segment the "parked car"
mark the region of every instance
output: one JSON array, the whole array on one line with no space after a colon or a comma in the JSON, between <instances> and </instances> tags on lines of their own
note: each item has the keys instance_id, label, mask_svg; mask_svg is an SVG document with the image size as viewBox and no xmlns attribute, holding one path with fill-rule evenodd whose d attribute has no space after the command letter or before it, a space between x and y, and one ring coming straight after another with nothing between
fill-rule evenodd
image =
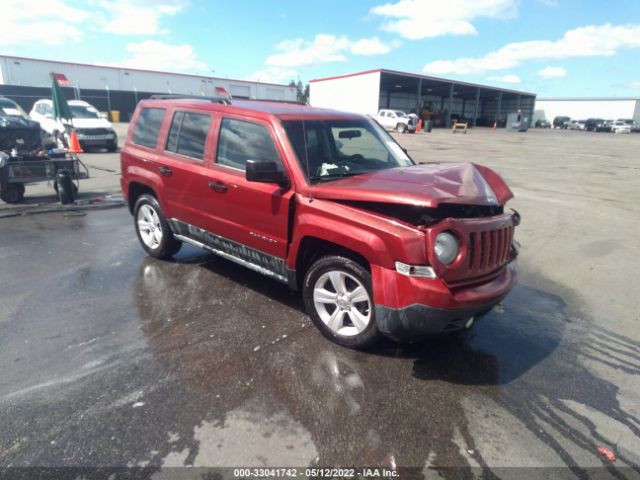
<instances>
[{"instance_id":1,"label":"parked car","mask_svg":"<svg viewBox=\"0 0 640 480\"><path fill-rule=\"evenodd\" d=\"M569 121L570 123L571 118L567 116L556 116L553 121L553 128L567 129L568 125Z\"/></svg>"},{"instance_id":2,"label":"parked car","mask_svg":"<svg viewBox=\"0 0 640 480\"><path fill-rule=\"evenodd\" d=\"M40 123L32 120L29 116L19 105L9 98L4 97L0 97L0 150L9 153L13 150L19 153L25 152L34 153L48 146L52 141L51 137L41 129Z\"/></svg>"},{"instance_id":3,"label":"parked car","mask_svg":"<svg viewBox=\"0 0 640 480\"><path fill-rule=\"evenodd\" d=\"M609 132L609 134L612 130L613 120L606 120L599 122L596 124L595 131L598 132Z\"/></svg>"},{"instance_id":4,"label":"parked car","mask_svg":"<svg viewBox=\"0 0 640 480\"><path fill-rule=\"evenodd\" d=\"M631 125L626 122L627 121L621 120L616 120L612 125L610 130L614 133L631 133Z\"/></svg>"},{"instance_id":5,"label":"parked car","mask_svg":"<svg viewBox=\"0 0 640 480\"><path fill-rule=\"evenodd\" d=\"M195 245L302 291L305 307L318 329L327 337L345 346L364 347L373 344L382 334L398 340L413 339L425 334L466 329L508 294L516 283L514 231L520 216L504 204L514 196L501 177L488 168L470 163L415 164L400 146L378 123L364 116L298 105L240 100L152 99L141 101L135 110L121 154L121 184L141 247L150 255L163 260L176 254L183 243Z\"/></svg>"},{"instance_id":6,"label":"parked car","mask_svg":"<svg viewBox=\"0 0 640 480\"><path fill-rule=\"evenodd\" d=\"M80 100L68 100L69 107L73 116L73 125L78 137L79 142L83 149L98 147L99 148L105 148L112 153L117 150L117 135L111 123L100 115L100 112L87 102ZM55 137L60 133L64 131L64 126L57 120L53 118L53 105L51 100L47 99L42 99L35 102L30 113L31 118L39 122L43 129Z\"/></svg>"},{"instance_id":7,"label":"parked car","mask_svg":"<svg viewBox=\"0 0 640 480\"><path fill-rule=\"evenodd\" d=\"M599 125L601 128L605 123L605 119L594 118L590 118L585 121L585 130L588 131L596 131Z\"/></svg>"},{"instance_id":8,"label":"parked car","mask_svg":"<svg viewBox=\"0 0 640 480\"><path fill-rule=\"evenodd\" d=\"M636 120L632 119L620 119L624 122L630 126L631 132L640 132L640 125Z\"/></svg>"},{"instance_id":9,"label":"parked car","mask_svg":"<svg viewBox=\"0 0 640 480\"><path fill-rule=\"evenodd\" d=\"M585 120L573 120L568 124L568 129L573 130L585 130Z\"/></svg>"},{"instance_id":10,"label":"parked car","mask_svg":"<svg viewBox=\"0 0 640 480\"><path fill-rule=\"evenodd\" d=\"M383 128L390 130L395 130L400 133L411 132L409 133L414 133L417 127L418 116L416 115L411 116L400 110L381 109L375 117L375 119Z\"/></svg>"},{"instance_id":11,"label":"parked car","mask_svg":"<svg viewBox=\"0 0 640 480\"><path fill-rule=\"evenodd\" d=\"M549 122L545 119L539 119L535 122L534 127L537 128L551 128L551 123Z\"/></svg>"}]
</instances>

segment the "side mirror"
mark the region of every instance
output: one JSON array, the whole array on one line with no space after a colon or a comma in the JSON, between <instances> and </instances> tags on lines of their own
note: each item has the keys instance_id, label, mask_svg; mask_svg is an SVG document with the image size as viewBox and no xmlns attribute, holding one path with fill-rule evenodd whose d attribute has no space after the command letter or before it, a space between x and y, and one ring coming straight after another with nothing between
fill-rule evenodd
<instances>
[{"instance_id":1,"label":"side mirror","mask_svg":"<svg viewBox=\"0 0 640 480\"><path fill-rule=\"evenodd\" d=\"M278 170L276 162L263 160L247 160L246 165L246 179L251 182L270 183L275 183L286 189L289 184L288 180L284 172Z\"/></svg>"}]
</instances>

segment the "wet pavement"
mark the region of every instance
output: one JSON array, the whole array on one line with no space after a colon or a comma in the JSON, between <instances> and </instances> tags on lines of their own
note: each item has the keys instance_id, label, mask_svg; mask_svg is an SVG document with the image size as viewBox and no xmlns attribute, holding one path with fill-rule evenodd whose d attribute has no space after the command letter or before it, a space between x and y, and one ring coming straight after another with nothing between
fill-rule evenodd
<instances>
[{"instance_id":1,"label":"wet pavement","mask_svg":"<svg viewBox=\"0 0 640 480\"><path fill-rule=\"evenodd\" d=\"M503 304L461 337L437 337L413 346L387 343L369 353L347 350L325 340L307 319L298 296L279 283L191 247L184 247L173 263L147 258L138 244L127 209L28 216L2 220L0 242L0 466L150 467L193 466L416 466L421 474L438 473L447 476L509 477L520 471L504 467L542 467L546 470L526 470L527 476L569 473L568 478L587 478L603 474L616 478L640 478L640 339L623 334L572 305L567 288L546 278L523 262L523 281ZM597 447L608 447L617 457L613 463L598 453Z\"/></svg>"}]
</instances>

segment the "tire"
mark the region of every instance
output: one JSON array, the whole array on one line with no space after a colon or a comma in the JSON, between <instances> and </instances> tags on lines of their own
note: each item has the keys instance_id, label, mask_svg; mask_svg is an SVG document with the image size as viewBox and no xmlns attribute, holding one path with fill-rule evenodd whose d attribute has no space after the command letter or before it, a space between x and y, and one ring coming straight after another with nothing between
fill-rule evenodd
<instances>
[{"instance_id":1,"label":"tire","mask_svg":"<svg viewBox=\"0 0 640 480\"><path fill-rule=\"evenodd\" d=\"M78 193L79 189L77 184L73 183L72 182L73 188L73 192L74 196ZM53 187L56 193L58 193L58 185L56 181L53 181Z\"/></svg>"},{"instance_id":2,"label":"tire","mask_svg":"<svg viewBox=\"0 0 640 480\"><path fill-rule=\"evenodd\" d=\"M7 203L11 204L15 204L20 202L23 200L25 191L25 186L21 184L7 184L6 189L2 192L1 199Z\"/></svg>"},{"instance_id":3,"label":"tire","mask_svg":"<svg viewBox=\"0 0 640 480\"><path fill-rule=\"evenodd\" d=\"M396 125L396 131L399 133L405 133L406 129L407 131L407 127L405 124L401 123L400 123Z\"/></svg>"},{"instance_id":4,"label":"tire","mask_svg":"<svg viewBox=\"0 0 640 480\"><path fill-rule=\"evenodd\" d=\"M117 144L115 143L111 144L108 144L106 147L107 151L111 153L113 153L117 151Z\"/></svg>"},{"instance_id":5,"label":"tire","mask_svg":"<svg viewBox=\"0 0 640 480\"><path fill-rule=\"evenodd\" d=\"M329 255L319 259L310 267L305 276L303 284L303 298L306 310L315 325L325 337L343 346L359 349L367 348L376 344L382 337L377 327L371 285L371 277L369 272L359 264L352 260L343 256Z\"/></svg>"},{"instance_id":6,"label":"tire","mask_svg":"<svg viewBox=\"0 0 640 480\"><path fill-rule=\"evenodd\" d=\"M160 259L166 259L170 258L180 250L182 243L174 237L158 202L154 197L148 194L143 194L137 199L134 209L134 225L138 239L142 247L150 256Z\"/></svg>"}]
</instances>

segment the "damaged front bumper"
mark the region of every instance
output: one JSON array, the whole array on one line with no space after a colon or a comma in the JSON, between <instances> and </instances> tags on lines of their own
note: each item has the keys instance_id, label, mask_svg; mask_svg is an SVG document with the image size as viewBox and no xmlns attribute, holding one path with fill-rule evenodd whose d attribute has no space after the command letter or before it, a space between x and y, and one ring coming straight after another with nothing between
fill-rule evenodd
<instances>
[{"instance_id":1,"label":"damaged front bumper","mask_svg":"<svg viewBox=\"0 0 640 480\"><path fill-rule=\"evenodd\" d=\"M375 303L375 315L378 328L381 333L397 341L407 341L425 336L470 328L476 320L486 314L510 292L517 282L516 261L512 260L495 278L482 284L454 289L449 288L439 279L417 279L399 275L395 286L401 290L402 306L396 307ZM387 284L387 294L391 285Z\"/></svg>"}]
</instances>

